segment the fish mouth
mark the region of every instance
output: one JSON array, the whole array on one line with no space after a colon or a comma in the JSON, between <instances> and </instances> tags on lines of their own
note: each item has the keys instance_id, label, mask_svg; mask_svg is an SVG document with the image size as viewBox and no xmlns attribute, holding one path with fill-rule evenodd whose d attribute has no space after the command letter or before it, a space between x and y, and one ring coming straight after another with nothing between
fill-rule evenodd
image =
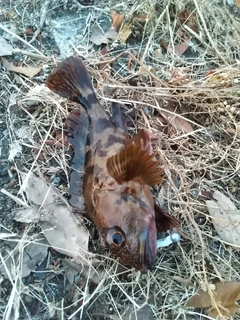
<instances>
[{"instance_id":1,"label":"fish mouth","mask_svg":"<svg viewBox=\"0 0 240 320\"><path fill-rule=\"evenodd\" d=\"M140 268L139 268L141 272L147 272L147 270L151 270L154 268L155 264L157 248L156 246L157 236L156 226L154 227L150 225L144 228L140 235L140 246L139 250L140 260Z\"/></svg>"}]
</instances>

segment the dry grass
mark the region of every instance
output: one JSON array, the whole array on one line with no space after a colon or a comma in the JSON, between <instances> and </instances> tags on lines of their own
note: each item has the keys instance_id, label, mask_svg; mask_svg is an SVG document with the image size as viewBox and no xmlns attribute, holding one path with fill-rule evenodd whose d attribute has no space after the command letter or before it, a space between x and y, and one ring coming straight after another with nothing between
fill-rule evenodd
<instances>
[{"instance_id":1,"label":"dry grass","mask_svg":"<svg viewBox=\"0 0 240 320\"><path fill-rule=\"evenodd\" d=\"M99 54L89 47L90 23L94 17L109 17L109 10L97 6L90 8L84 36L69 49L69 53L77 53L84 56L90 73L96 81L97 95L103 106L108 110L112 101L124 103L123 109L126 116L131 134L140 128L146 128L154 133L158 139L155 146L162 157L167 176L161 192L159 187L154 189L155 198L164 202L172 214L182 221L181 233L182 239L178 245L160 250L156 268L146 275L139 275L133 270L119 271L117 262L110 257L107 250L103 251L105 276L94 285L89 277L77 281L78 288L70 289L75 292L67 308L63 297L51 300L46 292L49 279L32 284L22 283L21 276L23 247L41 238L40 231L31 225L21 229L19 225L2 225L3 231L2 236L9 232L0 255L1 263L11 283L11 290L7 293L2 285L3 297L9 296L8 300L2 298L1 317L5 319L19 319L20 308L25 320L39 317L30 314L26 300L35 297L42 302L39 312L43 319L66 319L86 318L93 319L130 319L141 318L144 308L137 314L140 308L147 305L153 311L146 310L145 319L153 315L158 319L211 319L205 314L184 308L184 304L199 287L209 286L215 279L239 281L240 259L238 250L226 244L217 236L204 203L198 200L202 190L218 190L226 192L236 205L240 206L239 174L240 170L240 121L239 96L240 73L239 62L240 24L232 9L220 1L211 2L205 1L151 1L144 0L127 10L127 4L115 4L109 7L128 12L128 19L135 11L149 16L142 30L142 39L130 45L126 52L121 45L112 49L105 60L114 61L114 70L110 75L107 69L98 70ZM74 105L51 93L44 86L45 77L55 65L55 61L44 62L44 72L31 80L24 76L20 78L3 69L1 97L7 101L6 112L10 145L16 152L16 141L20 154L14 154L12 164L35 172L36 164L49 180L57 172L67 180L60 188L63 193L67 190L69 166L65 148L48 144L49 139L55 140L54 131L63 129L63 124L68 114L68 108ZM18 2L11 10L19 10L22 20L16 23L16 29L21 32L29 25L46 18L43 8L46 4L55 17L64 6L60 0L55 3L36 1L33 6L28 0ZM169 124L162 123L161 113L170 104L195 130L191 133L184 133L174 129L169 132ZM181 42L179 34L181 28L193 40L191 56L177 55L174 51L174 45ZM195 16L197 30L179 24L177 13L181 11L188 11ZM177 68L181 69L186 78L185 82L168 83ZM160 38L168 44L168 52L156 57L156 50L160 48ZM24 56L26 64L42 65L42 61L34 59L31 55ZM139 68L150 64L156 72L147 71L143 76L138 74ZM76 0L66 6L69 10L82 9ZM33 52L27 41L21 41L22 50ZM43 44L44 56L51 56L53 50ZM65 274L64 267L54 267L53 274ZM129 57L133 58L131 71L127 68ZM43 32L43 37L52 30L48 25ZM210 70L214 70L218 76L206 76ZM136 86L130 85L129 80L135 76ZM233 319L240 319L238 314Z\"/></svg>"}]
</instances>

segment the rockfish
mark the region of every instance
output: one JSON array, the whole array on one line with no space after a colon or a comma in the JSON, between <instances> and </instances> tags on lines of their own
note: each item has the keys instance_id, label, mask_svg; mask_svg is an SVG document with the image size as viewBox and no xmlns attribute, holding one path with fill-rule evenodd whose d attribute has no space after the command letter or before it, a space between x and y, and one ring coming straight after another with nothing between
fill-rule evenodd
<instances>
[{"instance_id":1,"label":"rockfish","mask_svg":"<svg viewBox=\"0 0 240 320\"><path fill-rule=\"evenodd\" d=\"M78 181L77 172L75 172L77 191L83 195L87 216L93 221L109 248L120 260L123 264L134 267L143 272L153 268L155 263L157 250L157 230L165 231L178 226L178 221L155 204L149 185L160 184L164 177L164 170L160 167L161 159L156 160L156 155L152 149L149 133L145 130L141 130L134 136L130 138L127 132L125 124L118 109L113 110L113 116L108 115L97 100L90 77L85 66L80 57L71 56L59 64L46 80L47 87L61 96L80 104L83 108L80 112L76 111L70 116L71 124L70 129L72 141L76 140L74 144L75 156L81 157L80 161L84 171L82 187Z\"/></svg>"}]
</instances>

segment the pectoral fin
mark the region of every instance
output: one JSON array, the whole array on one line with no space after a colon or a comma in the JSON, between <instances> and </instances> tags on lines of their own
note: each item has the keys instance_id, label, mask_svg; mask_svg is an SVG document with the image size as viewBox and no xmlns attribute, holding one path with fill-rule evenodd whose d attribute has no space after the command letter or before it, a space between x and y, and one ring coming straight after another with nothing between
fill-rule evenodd
<instances>
[{"instance_id":1,"label":"pectoral fin","mask_svg":"<svg viewBox=\"0 0 240 320\"><path fill-rule=\"evenodd\" d=\"M154 161L156 154L152 152L149 134L145 130L141 130L137 135L132 138L127 146L118 153L107 160L107 165L108 173L120 184L127 182L131 180L139 182L141 184L153 185L161 183L164 177L164 173L163 169L159 168L161 161L162 160Z\"/></svg>"}]
</instances>

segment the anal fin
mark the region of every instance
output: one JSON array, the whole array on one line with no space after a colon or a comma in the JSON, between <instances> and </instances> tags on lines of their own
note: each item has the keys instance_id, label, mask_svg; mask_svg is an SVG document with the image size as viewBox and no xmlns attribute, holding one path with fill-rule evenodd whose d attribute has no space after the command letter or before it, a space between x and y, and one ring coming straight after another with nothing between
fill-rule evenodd
<instances>
[{"instance_id":1,"label":"anal fin","mask_svg":"<svg viewBox=\"0 0 240 320\"><path fill-rule=\"evenodd\" d=\"M155 203L154 206L155 214L155 218L157 229L160 232L165 232L174 228L179 228L180 226L180 221L174 217L172 216L163 209L160 207Z\"/></svg>"}]
</instances>

